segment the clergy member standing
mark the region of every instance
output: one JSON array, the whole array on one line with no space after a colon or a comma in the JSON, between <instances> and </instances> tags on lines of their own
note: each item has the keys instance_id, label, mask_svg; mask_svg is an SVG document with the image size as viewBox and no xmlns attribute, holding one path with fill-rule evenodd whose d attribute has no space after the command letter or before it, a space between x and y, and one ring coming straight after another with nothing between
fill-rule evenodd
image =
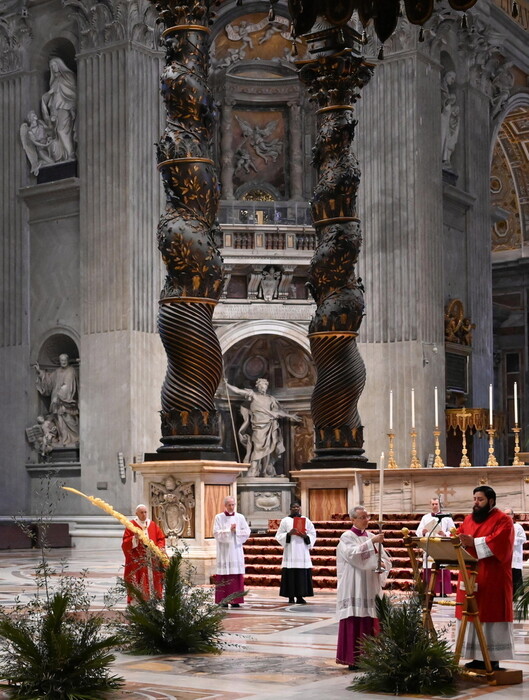
<instances>
[{"instance_id":1,"label":"clergy member standing","mask_svg":"<svg viewBox=\"0 0 529 700\"><path fill-rule=\"evenodd\" d=\"M472 513L468 515L457 530L463 547L478 560L475 597L493 669L498 670L500 660L513 658L514 652L513 644L512 563L514 532L513 522L511 518L496 507L496 493L490 486L478 486L473 490L474 502ZM485 665L474 625L468 624L462 655L473 660L465 665L471 669L484 669ZM460 621L462 616L462 605L465 596L464 583L459 575L456 602L456 616Z\"/></svg>"},{"instance_id":2,"label":"clergy member standing","mask_svg":"<svg viewBox=\"0 0 529 700\"><path fill-rule=\"evenodd\" d=\"M222 607L228 607L227 603L221 602L228 596L236 592L244 593L244 577L245 569L243 545L250 535L250 529L244 516L235 511L235 499L230 496L224 499L225 510L215 516L213 534L216 541L217 557L216 563L215 592L215 602L222 605ZM231 600L231 606L237 608L245 601L242 595Z\"/></svg>"},{"instance_id":3,"label":"clergy member standing","mask_svg":"<svg viewBox=\"0 0 529 700\"><path fill-rule=\"evenodd\" d=\"M515 515L512 508L507 508L503 511L513 520L514 528L514 543L512 563L513 598L516 594L517 589L523 585L523 565L524 561L523 556L523 550L527 537L526 533L522 525L515 521Z\"/></svg>"},{"instance_id":4,"label":"clergy member standing","mask_svg":"<svg viewBox=\"0 0 529 700\"><path fill-rule=\"evenodd\" d=\"M297 502L293 502L290 507L290 516L283 518L275 536L276 540L283 546L282 571L280 589L280 596L289 598L289 604L306 604L304 597L310 597L314 596L312 581L312 564L309 552L316 540L316 531L311 521L307 518L301 516L301 505Z\"/></svg>"},{"instance_id":5,"label":"clergy member standing","mask_svg":"<svg viewBox=\"0 0 529 700\"><path fill-rule=\"evenodd\" d=\"M452 528L455 528L455 524L450 515L439 518L438 516L441 512L440 497L432 497L430 502L431 506L431 512L423 516L416 531L417 537L446 537L450 536ZM452 593L451 572L447 569L441 569L438 576L434 593L437 596L445 596ZM428 566L427 555L425 551L423 558L423 579L427 585L431 574L431 570Z\"/></svg>"},{"instance_id":6,"label":"clergy member standing","mask_svg":"<svg viewBox=\"0 0 529 700\"><path fill-rule=\"evenodd\" d=\"M161 598L163 590L163 566L151 553L131 530L125 529L122 541L122 550L125 556L124 580L141 589L145 598L157 597ZM143 504L139 504L135 510L136 518L130 521L138 530L142 530L161 550L165 547L165 535L158 525L147 517L147 507ZM134 600L129 592L126 599L129 604Z\"/></svg>"},{"instance_id":7,"label":"clergy member standing","mask_svg":"<svg viewBox=\"0 0 529 700\"><path fill-rule=\"evenodd\" d=\"M363 636L379 634L379 622L376 616L375 597L381 595L382 589L391 568L391 560L381 544L384 538L383 532L376 535L366 531L370 518L363 506L356 506L349 512L352 522L352 528L341 535L336 554L338 586L337 591L337 616L339 624L336 663L347 665L350 670L356 670L358 659L361 653L359 643ZM380 560L382 572L376 572L379 561L379 548L382 548Z\"/></svg>"}]
</instances>

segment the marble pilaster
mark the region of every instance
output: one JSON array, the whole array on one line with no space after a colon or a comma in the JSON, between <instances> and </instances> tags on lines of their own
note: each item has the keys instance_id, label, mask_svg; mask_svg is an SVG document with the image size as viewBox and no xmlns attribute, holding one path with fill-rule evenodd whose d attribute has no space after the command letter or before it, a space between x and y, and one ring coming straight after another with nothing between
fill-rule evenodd
<instances>
[{"instance_id":1,"label":"marble pilaster","mask_svg":"<svg viewBox=\"0 0 529 700\"><path fill-rule=\"evenodd\" d=\"M9 450L3 450L0 459L0 510L4 513L18 513L26 506L30 483L23 472L27 449L24 434L27 425L26 404L29 363L29 332L27 320L27 307L29 302L28 269L29 242L26 210L23 201L18 198L18 188L27 182L29 177L19 136L19 128L30 106L31 77L23 69L24 63L22 49L29 36L20 30L26 24L18 17L5 17L0 28L0 101L4 108L0 110L0 151L2 155L2 186L0 190L0 229L2 233L0 247L3 269L0 279L1 312L0 317L0 379L2 390L2 420L0 424L0 440L2 445L9 445Z\"/></svg>"},{"instance_id":2,"label":"marble pilaster","mask_svg":"<svg viewBox=\"0 0 529 700\"><path fill-rule=\"evenodd\" d=\"M102 491L99 495L119 509L127 511L138 497L137 488L130 474L125 485L120 481L116 454L122 452L127 463L135 456L156 448L159 438L159 391L152 388L161 386L165 364L162 348L156 332L157 297L161 286L161 265L156 247L156 228L161 205L159 179L156 174L153 145L159 132L161 118L158 91L160 54L134 42L121 42L102 47L89 46L78 55L80 169L81 309L81 389L80 393L82 484L85 492L94 493L96 483Z\"/></svg>"},{"instance_id":3,"label":"marble pilaster","mask_svg":"<svg viewBox=\"0 0 529 700\"><path fill-rule=\"evenodd\" d=\"M437 66L419 52L410 50L390 55L376 67L373 80L365 89L357 107L358 125L358 156L363 171L360 189L360 217L364 223L364 243L359 264L359 272L366 288L366 314L358 340L367 371L367 384L359 405L365 432L365 450L370 459L377 460L381 451L386 450L389 421L388 396L391 387L395 397L394 427L399 439L396 445L396 460L401 465L409 461L409 431L411 427L410 390L415 388L419 460L424 460L433 450L433 385L444 386L443 276L440 138L440 122L434 116L440 112Z\"/></svg>"},{"instance_id":4,"label":"marble pilaster","mask_svg":"<svg viewBox=\"0 0 529 700\"><path fill-rule=\"evenodd\" d=\"M289 112L289 122L290 126L289 131L290 169L291 200L302 200L303 168L302 138L301 117L301 108L298 102L288 102Z\"/></svg>"},{"instance_id":5,"label":"marble pilaster","mask_svg":"<svg viewBox=\"0 0 529 700\"><path fill-rule=\"evenodd\" d=\"M221 174L222 198L226 200L234 200L233 190L234 160L233 148L232 119L233 103L227 99L223 105L222 111L221 144L222 158L221 156L222 167Z\"/></svg>"}]
</instances>

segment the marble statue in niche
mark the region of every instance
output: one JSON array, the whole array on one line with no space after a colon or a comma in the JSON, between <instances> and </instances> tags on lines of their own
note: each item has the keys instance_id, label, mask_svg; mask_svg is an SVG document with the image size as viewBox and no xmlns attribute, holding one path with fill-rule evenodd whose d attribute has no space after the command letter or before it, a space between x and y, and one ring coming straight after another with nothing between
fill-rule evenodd
<instances>
[{"instance_id":1,"label":"marble statue in niche","mask_svg":"<svg viewBox=\"0 0 529 700\"><path fill-rule=\"evenodd\" d=\"M49 63L50 75L49 88L41 98L41 107L42 119L33 111L29 112L25 122L21 125L20 136L24 150L30 163L32 174L38 175L41 166L68 161L75 160L76 118L76 105L77 95L76 78L74 72L67 67L63 60L57 57L52 57Z\"/></svg>"},{"instance_id":2,"label":"marble statue in niche","mask_svg":"<svg viewBox=\"0 0 529 700\"><path fill-rule=\"evenodd\" d=\"M194 536L194 510L195 506L194 487L193 483L184 483L169 475L161 482L151 482L150 487L150 498L153 509L154 516L166 534L168 547L177 548L178 538Z\"/></svg>"},{"instance_id":3,"label":"marble statue in niche","mask_svg":"<svg viewBox=\"0 0 529 700\"><path fill-rule=\"evenodd\" d=\"M78 379L76 369L69 364L69 356L64 353L59 356L60 366L54 370L42 370L37 362L35 368L37 375L36 385L38 391L41 395L50 397L49 413L57 431L56 447L78 447L79 441Z\"/></svg>"},{"instance_id":4,"label":"marble statue in niche","mask_svg":"<svg viewBox=\"0 0 529 700\"><path fill-rule=\"evenodd\" d=\"M255 383L255 391L251 389L241 389L227 384L228 389L233 393L244 398L251 403L249 407L241 406L241 413L243 417L243 423L238 433L241 443L246 449L245 462L250 462L251 466L246 475L248 477L276 477L277 473L274 465L277 460L285 451L283 439L279 422L279 418L284 417L296 423L302 421L297 415L288 413L282 410L277 400L267 392L269 383L265 378L258 378ZM251 433L247 434L250 427Z\"/></svg>"},{"instance_id":5,"label":"marble statue in niche","mask_svg":"<svg viewBox=\"0 0 529 700\"><path fill-rule=\"evenodd\" d=\"M451 167L451 158L456 146L459 134L460 124L460 109L456 102L456 95L454 86L456 78L455 71L447 70L441 80L441 135L442 139L441 152L443 166Z\"/></svg>"}]
</instances>

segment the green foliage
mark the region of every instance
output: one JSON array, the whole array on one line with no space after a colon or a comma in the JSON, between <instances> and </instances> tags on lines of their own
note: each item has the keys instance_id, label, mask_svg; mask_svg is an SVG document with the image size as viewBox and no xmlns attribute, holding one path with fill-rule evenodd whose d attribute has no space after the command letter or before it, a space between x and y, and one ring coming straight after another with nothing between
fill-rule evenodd
<instances>
[{"instance_id":1,"label":"green foliage","mask_svg":"<svg viewBox=\"0 0 529 700\"><path fill-rule=\"evenodd\" d=\"M109 667L115 658L109 650L119 643L118 636L108 634L103 618L89 613L91 600L86 583L86 570L78 577L68 575L64 561L58 571L50 566L47 557L47 532L56 504L64 495L50 473L35 495L41 504L41 514L38 518L40 561L35 568L36 592L24 603L18 596L10 610L0 606L0 676L11 697L21 700L103 700L109 693L123 686L123 678L110 674ZM35 531L23 521L14 520L32 538Z\"/></svg>"},{"instance_id":2,"label":"green foliage","mask_svg":"<svg viewBox=\"0 0 529 700\"><path fill-rule=\"evenodd\" d=\"M0 614L0 636L8 647L0 663L0 675L9 685L11 696L23 700L101 700L110 692L123 686L123 679L109 674L108 667L115 657L108 650L119 642L116 637L102 635L103 619L84 612L72 610L72 599L70 593L56 592L50 599L39 606L34 601L24 614L8 613L3 609Z\"/></svg>"},{"instance_id":3,"label":"green foliage","mask_svg":"<svg viewBox=\"0 0 529 700\"><path fill-rule=\"evenodd\" d=\"M514 606L515 614L518 620L526 620L529 616L529 580L524 579L514 594Z\"/></svg>"},{"instance_id":4,"label":"green foliage","mask_svg":"<svg viewBox=\"0 0 529 700\"><path fill-rule=\"evenodd\" d=\"M221 647L220 637L223 631L222 622L226 614L223 609L212 602L211 591L193 586L190 580L190 572L182 573L182 555L177 551L173 556L165 574L165 585L163 598L145 598L141 590L125 581L125 585L136 601L134 605L129 605L124 613L126 624L122 630L122 640L125 648L133 653L144 654L177 653L220 653Z\"/></svg>"},{"instance_id":5,"label":"green foliage","mask_svg":"<svg viewBox=\"0 0 529 700\"><path fill-rule=\"evenodd\" d=\"M351 686L351 690L385 693L391 693L395 695L408 694L448 695L454 692L459 670L447 641L427 632L422 623L422 610L420 599L415 595L403 601L393 602L387 597L377 598L377 613L381 626L380 636L365 637L362 643L362 654L357 665L364 674L356 679Z\"/></svg>"}]
</instances>

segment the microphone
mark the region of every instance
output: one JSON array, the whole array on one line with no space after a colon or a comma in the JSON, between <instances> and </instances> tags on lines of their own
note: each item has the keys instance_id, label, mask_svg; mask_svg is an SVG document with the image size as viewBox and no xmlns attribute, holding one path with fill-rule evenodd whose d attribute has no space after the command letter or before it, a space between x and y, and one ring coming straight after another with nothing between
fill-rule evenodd
<instances>
[{"instance_id":1,"label":"microphone","mask_svg":"<svg viewBox=\"0 0 529 700\"><path fill-rule=\"evenodd\" d=\"M453 518L452 513L440 512L439 512L435 514L432 514L435 519L436 517L439 521L446 517L448 517Z\"/></svg>"}]
</instances>

